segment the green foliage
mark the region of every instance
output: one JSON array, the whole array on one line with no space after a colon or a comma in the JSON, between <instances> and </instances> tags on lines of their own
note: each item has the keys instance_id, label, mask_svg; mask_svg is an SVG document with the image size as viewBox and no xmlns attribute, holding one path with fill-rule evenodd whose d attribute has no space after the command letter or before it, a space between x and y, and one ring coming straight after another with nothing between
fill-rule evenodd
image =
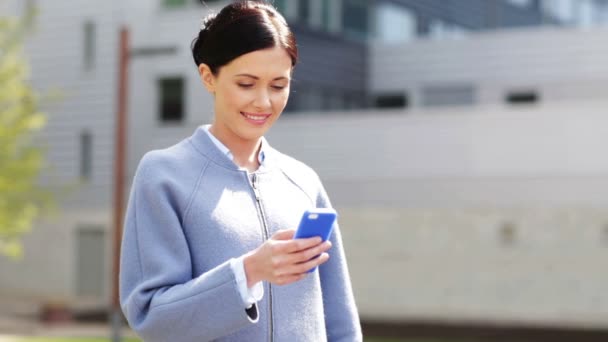
<instances>
[{"instance_id":1,"label":"green foliage","mask_svg":"<svg viewBox=\"0 0 608 342\"><path fill-rule=\"evenodd\" d=\"M109 342L111 339L103 338L68 338L70 337L64 338L58 337L54 338L40 337L29 337L25 338L16 338L13 342ZM125 342L140 342L141 340L133 338L123 338L122 341Z\"/></svg>"},{"instance_id":2,"label":"green foliage","mask_svg":"<svg viewBox=\"0 0 608 342\"><path fill-rule=\"evenodd\" d=\"M38 181L39 174L44 167L44 153L33 142L34 134L46 125L46 116L39 111L37 94L28 82L28 67L23 54L23 40L28 28L31 24L33 13L21 18L0 16L0 255L16 258L23 256L21 237L30 230L34 221L46 205L50 203L50 193L39 186Z\"/></svg>"}]
</instances>

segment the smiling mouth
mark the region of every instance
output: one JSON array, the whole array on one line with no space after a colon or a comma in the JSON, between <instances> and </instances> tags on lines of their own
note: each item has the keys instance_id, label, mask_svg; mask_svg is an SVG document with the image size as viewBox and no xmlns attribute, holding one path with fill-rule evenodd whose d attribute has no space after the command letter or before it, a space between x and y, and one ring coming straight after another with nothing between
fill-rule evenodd
<instances>
[{"instance_id":1,"label":"smiling mouth","mask_svg":"<svg viewBox=\"0 0 608 342\"><path fill-rule=\"evenodd\" d=\"M241 111L241 115L243 115L247 120L248 121L257 124L262 124L272 115L270 114L253 114L242 112Z\"/></svg>"}]
</instances>

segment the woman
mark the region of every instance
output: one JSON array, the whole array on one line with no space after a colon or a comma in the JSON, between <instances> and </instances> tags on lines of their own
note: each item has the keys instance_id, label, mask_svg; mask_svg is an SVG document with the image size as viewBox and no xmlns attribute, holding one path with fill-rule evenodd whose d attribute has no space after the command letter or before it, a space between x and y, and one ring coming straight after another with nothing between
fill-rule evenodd
<instances>
[{"instance_id":1,"label":"woman","mask_svg":"<svg viewBox=\"0 0 608 342\"><path fill-rule=\"evenodd\" d=\"M358 341L362 339L358 315L353 297L339 229L335 226L330 241L321 242L319 238L292 239L303 212L312 207L330 207L329 200L317 175L305 165L273 149L263 137L280 115L287 102L292 72L298 57L295 40L283 17L270 5L253 0L229 4L216 15L208 17L192 46L193 55L203 84L214 97L214 124L198 128L191 137L167 149L147 153L140 162L134 180L126 217L122 248L120 278L120 300L129 325L147 341ZM306 271L320 265L312 274Z\"/></svg>"}]
</instances>

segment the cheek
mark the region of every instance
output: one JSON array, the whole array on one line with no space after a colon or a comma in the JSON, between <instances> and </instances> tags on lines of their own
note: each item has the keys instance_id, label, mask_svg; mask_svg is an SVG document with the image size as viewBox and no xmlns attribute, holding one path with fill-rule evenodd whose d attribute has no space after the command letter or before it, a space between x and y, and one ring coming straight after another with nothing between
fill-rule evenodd
<instances>
[{"instance_id":1,"label":"cheek","mask_svg":"<svg viewBox=\"0 0 608 342\"><path fill-rule=\"evenodd\" d=\"M224 88L221 94L217 94L216 100L220 100L223 106L227 107L238 108L243 106L247 104L250 100L251 94L242 90L233 88Z\"/></svg>"},{"instance_id":2,"label":"cheek","mask_svg":"<svg viewBox=\"0 0 608 342\"><path fill-rule=\"evenodd\" d=\"M289 92L287 91L283 91L285 92L276 93L273 97L273 103L275 108L282 110L286 105L289 96Z\"/></svg>"}]
</instances>

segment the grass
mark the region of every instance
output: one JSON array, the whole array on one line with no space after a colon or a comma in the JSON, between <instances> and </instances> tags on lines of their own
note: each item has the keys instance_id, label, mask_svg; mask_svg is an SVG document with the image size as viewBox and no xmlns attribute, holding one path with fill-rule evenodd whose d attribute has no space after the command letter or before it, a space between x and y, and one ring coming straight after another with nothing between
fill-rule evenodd
<instances>
[{"instance_id":1,"label":"grass","mask_svg":"<svg viewBox=\"0 0 608 342\"><path fill-rule=\"evenodd\" d=\"M10 342L108 342L111 341L107 338L72 338L50 337L24 337L22 338L18 338ZM405 338L401 339L395 338L365 338L365 341L370 342L445 342L449 340L429 339L413 339ZM122 341L125 342L141 342L141 340L133 338L123 338Z\"/></svg>"},{"instance_id":2,"label":"grass","mask_svg":"<svg viewBox=\"0 0 608 342\"><path fill-rule=\"evenodd\" d=\"M25 337L14 340L14 342L108 342L111 340L107 338L71 338L51 337L53 338L47 337ZM142 342L138 339L128 338L123 338L122 341L125 342Z\"/></svg>"}]
</instances>

